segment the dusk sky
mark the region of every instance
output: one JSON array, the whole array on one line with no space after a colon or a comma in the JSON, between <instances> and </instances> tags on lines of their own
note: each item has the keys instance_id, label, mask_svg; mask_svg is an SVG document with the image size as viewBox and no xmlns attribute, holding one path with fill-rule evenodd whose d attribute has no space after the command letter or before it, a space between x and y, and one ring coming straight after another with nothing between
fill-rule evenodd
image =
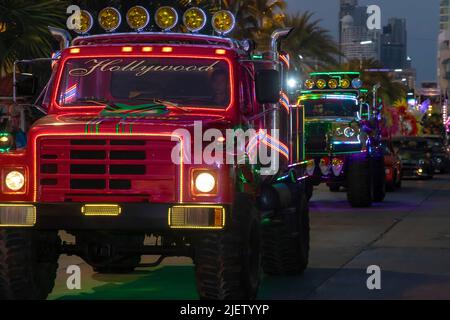
<instances>
[{"instance_id":1,"label":"dusk sky","mask_svg":"<svg viewBox=\"0 0 450 320\"><path fill-rule=\"evenodd\" d=\"M439 0L360 0L360 5L366 5L375 4L381 6L383 24L384 26L390 17L407 18L408 44L408 54L413 60L413 65L417 70L418 84L423 81L435 81L436 77L437 39L439 31ZM314 18L323 20L321 25L329 30L338 40L338 22L339 0L287 0L291 12L308 10L316 13Z\"/></svg>"}]
</instances>

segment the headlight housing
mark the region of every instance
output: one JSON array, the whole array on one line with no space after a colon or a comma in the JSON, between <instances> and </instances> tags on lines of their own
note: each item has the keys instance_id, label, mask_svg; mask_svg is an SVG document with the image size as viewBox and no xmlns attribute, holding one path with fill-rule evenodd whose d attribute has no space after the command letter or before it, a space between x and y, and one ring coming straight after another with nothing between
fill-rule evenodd
<instances>
[{"instance_id":1,"label":"headlight housing","mask_svg":"<svg viewBox=\"0 0 450 320\"><path fill-rule=\"evenodd\" d=\"M186 28L191 32L195 32L199 31L205 27L207 18L205 13L202 9L195 7L191 7L193 8L190 8L184 13L183 18L183 22Z\"/></svg>"},{"instance_id":2,"label":"headlight housing","mask_svg":"<svg viewBox=\"0 0 450 320\"><path fill-rule=\"evenodd\" d=\"M160 28L164 31L168 31L172 29L177 25L178 21L178 15L177 11L173 8L168 6L164 6L157 9L157 10L155 14L155 22L159 28Z\"/></svg>"},{"instance_id":3,"label":"headlight housing","mask_svg":"<svg viewBox=\"0 0 450 320\"><path fill-rule=\"evenodd\" d=\"M112 32L116 30L120 25L122 20L121 19L121 15L119 11L115 8L113 7L106 7L99 12L98 19L99 25L107 32Z\"/></svg>"},{"instance_id":4,"label":"headlight housing","mask_svg":"<svg viewBox=\"0 0 450 320\"><path fill-rule=\"evenodd\" d=\"M213 195L217 194L217 180L216 175L209 171L203 170L198 170L193 172L193 186L192 190L194 195L204 196Z\"/></svg>"},{"instance_id":5,"label":"headlight housing","mask_svg":"<svg viewBox=\"0 0 450 320\"><path fill-rule=\"evenodd\" d=\"M14 137L9 133L0 133L0 153L8 152L14 145Z\"/></svg>"},{"instance_id":6,"label":"headlight housing","mask_svg":"<svg viewBox=\"0 0 450 320\"><path fill-rule=\"evenodd\" d=\"M11 170L4 175L4 187L6 187L6 193L11 192L16 193L21 191L24 190L25 184L25 175L23 171L17 170Z\"/></svg>"},{"instance_id":7,"label":"headlight housing","mask_svg":"<svg viewBox=\"0 0 450 320\"><path fill-rule=\"evenodd\" d=\"M150 20L149 12L143 7L138 5L134 6L128 10L126 17L128 25L133 29L137 31L140 31L145 28L148 24Z\"/></svg>"},{"instance_id":8,"label":"headlight housing","mask_svg":"<svg viewBox=\"0 0 450 320\"><path fill-rule=\"evenodd\" d=\"M344 131L344 133L345 137L350 138L354 136L355 136L356 132L355 129L351 128L352 127L347 127Z\"/></svg>"}]
</instances>

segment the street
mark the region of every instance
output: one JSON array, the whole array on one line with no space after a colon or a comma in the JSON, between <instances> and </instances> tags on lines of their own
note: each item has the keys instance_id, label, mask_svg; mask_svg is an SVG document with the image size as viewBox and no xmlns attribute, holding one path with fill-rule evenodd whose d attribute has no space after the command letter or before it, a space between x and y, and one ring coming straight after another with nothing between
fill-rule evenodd
<instances>
[{"instance_id":1,"label":"street","mask_svg":"<svg viewBox=\"0 0 450 320\"><path fill-rule=\"evenodd\" d=\"M388 194L385 202L368 209L351 209L347 202L345 192L331 193L323 185L316 190L311 203L311 248L309 269L300 277L270 277L264 276L259 299L306 299L450 299L450 175L436 175L433 181L404 181L403 190ZM64 256L60 258L58 275L55 287L48 299L197 299L192 262L186 258L172 258L165 260L161 266L150 269L139 269L130 275L97 275L80 258ZM68 265L78 264L82 270L81 290L68 290L66 284L67 277L66 270ZM368 290L366 284L368 276L366 270L371 264L381 267L381 290ZM145 257L144 262L154 261L154 257ZM65 236L64 240L71 240Z\"/></svg>"}]
</instances>

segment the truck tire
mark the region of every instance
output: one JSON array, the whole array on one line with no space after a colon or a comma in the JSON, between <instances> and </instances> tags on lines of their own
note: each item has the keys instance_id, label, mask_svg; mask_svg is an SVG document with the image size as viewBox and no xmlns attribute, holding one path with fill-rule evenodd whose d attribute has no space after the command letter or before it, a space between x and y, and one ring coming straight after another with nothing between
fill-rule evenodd
<instances>
[{"instance_id":1,"label":"truck tire","mask_svg":"<svg viewBox=\"0 0 450 320\"><path fill-rule=\"evenodd\" d=\"M386 177L384 161L382 157L380 158L375 158L373 161L372 170L373 178L372 176L373 186L373 201L376 202L383 202L385 198L386 194Z\"/></svg>"},{"instance_id":2,"label":"truck tire","mask_svg":"<svg viewBox=\"0 0 450 320\"><path fill-rule=\"evenodd\" d=\"M13 229L0 229L0 300L39 300L46 299L48 295L53 289L57 272L60 246L61 242L56 232Z\"/></svg>"},{"instance_id":3,"label":"truck tire","mask_svg":"<svg viewBox=\"0 0 450 320\"><path fill-rule=\"evenodd\" d=\"M348 201L352 207L370 207L372 204L372 178L370 160L368 157L363 157L360 156L356 157L348 157L347 182L347 197Z\"/></svg>"},{"instance_id":4,"label":"truck tire","mask_svg":"<svg viewBox=\"0 0 450 320\"><path fill-rule=\"evenodd\" d=\"M299 198L295 214L288 214L278 220L273 220L269 223L263 225L263 269L266 274L271 275L295 275L303 273L308 264L309 254L310 229L309 220L309 212L307 200L303 193Z\"/></svg>"},{"instance_id":5,"label":"truck tire","mask_svg":"<svg viewBox=\"0 0 450 320\"><path fill-rule=\"evenodd\" d=\"M305 188L306 197L308 202L310 201L313 195L314 190L314 186L311 182L307 182Z\"/></svg>"},{"instance_id":6,"label":"truck tire","mask_svg":"<svg viewBox=\"0 0 450 320\"><path fill-rule=\"evenodd\" d=\"M141 259L141 254L137 253L127 254L120 252L129 249L138 250L144 245L145 234L127 235L129 234L119 234L104 232L93 232L91 233L84 233L77 237L77 241L83 249L82 258L93 268L95 272L102 274L120 274L131 273L139 266Z\"/></svg>"},{"instance_id":7,"label":"truck tire","mask_svg":"<svg viewBox=\"0 0 450 320\"><path fill-rule=\"evenodd\" d=\"M259 287L261 271L261 250L260 246L261 230L260 218L253 201L249 195L239 193L235 199L230 223L223 232L205 235L197 239L194 245L194 259L197 291L201 299L214 300L230 300L255 299Z\"/></svg>"}]
</instances>

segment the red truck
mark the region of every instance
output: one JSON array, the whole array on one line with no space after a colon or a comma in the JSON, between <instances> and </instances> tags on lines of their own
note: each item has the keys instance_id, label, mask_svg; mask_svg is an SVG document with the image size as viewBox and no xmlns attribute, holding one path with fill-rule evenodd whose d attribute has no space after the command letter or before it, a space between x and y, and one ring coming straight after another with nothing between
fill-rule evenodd
<instances>
[{"instance_id":1,"label":"red truck","mask_svg":"<svg viewBox=\"0 0 450 320\"><path fill-rule=\"evenodd\" d=\"M1 137L0 250L0 299L46 298L53 288L59 254L79 255L99 273L131 272L138 266L156 266L167 256L187 256L193 259L199 297L206 299L250 299L256 297L262 269L266 274L299 274L307 267L309 247L308 203L305 196L305 164L303 156L303 110L287 102L284 93L284 75L287 69L286 56L281 59L277 49L290 30L278 30L272 34L271 52L255 57L251 42L226 38L224 28L230 27L231 13L226 11L215 14L211 22L222 36L164 32L133 32L89 36L85 32L70 42L64 30L52 30L64 46L54 59L51 79L34 106L45 114L23 120L26 144L20 147L15 135L5 131ZM245 146L232 144L240 137L228 133L245 132L250 129L257 133L244 138ZM258 147L264 147L276 165L262 163ZM141 255L160 255L154 264L140 265ZM72 243L62 242L58 234L63 229L77 239ZM89 15L83 11L83 28L89 29ZM217 152L237 161L221 162ZM156 241L143 244L146 236ZM201 159L209 152L212 161ZM20 89L21 83L16 78L15 86Z\"/></svg>"}]
</instances>

